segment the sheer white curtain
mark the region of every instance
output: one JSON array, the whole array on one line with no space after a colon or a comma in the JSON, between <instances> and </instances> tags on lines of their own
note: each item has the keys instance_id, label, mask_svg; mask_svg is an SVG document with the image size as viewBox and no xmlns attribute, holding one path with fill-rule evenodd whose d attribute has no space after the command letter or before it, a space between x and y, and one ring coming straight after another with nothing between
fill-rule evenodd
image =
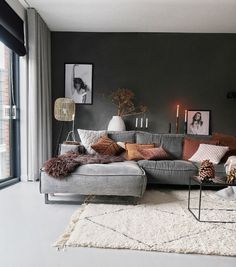
<instances>
[{"instance_id":1,"label":"sheer white curtain","mask_svg":"<svg viewBox=\"0 0 236 267\"><path fill-rule=\"evenodd\" d=\"M39 179L40 169L45 161L52 155L51 124L52 111L51 106L51 48L50 31L45 23L35 9L29 8L27 11L26 27L28 48L26 64L26 72L27 82L25 92L22 92L24 99L22 99L22 112L22 133L21 143L22 151L21 155L22 177L23 180L35 181Z\"/></svg>"}]
</instances>

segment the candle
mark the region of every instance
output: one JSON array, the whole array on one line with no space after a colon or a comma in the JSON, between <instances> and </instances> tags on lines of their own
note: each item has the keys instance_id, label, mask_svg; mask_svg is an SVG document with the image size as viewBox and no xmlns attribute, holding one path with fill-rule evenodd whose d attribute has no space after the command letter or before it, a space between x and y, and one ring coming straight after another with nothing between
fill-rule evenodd
<instances>
[{"instance_id":1,"label":"candle","mask_svg":"<svg viewBox=\"0 0 236 267\"><path fill-rule=\"evenodd\" d=\"M184 122L187 122L187 110L185 110L185 113Z\"/></svg>"},{"instance_id":2,"label":"candle","mask_svg":"<svg viewBox=\"0 0 236 267\"><path fill-rule=\"evenodd\" d=\"M143 118L141 118L140 125L141 128L143 128Z\"/></svg>"},{"instance_id":3,"label":"candle","mask_svg":"<svg viewBox=\"0 0 236 267\"><path fill-rule=\"evenodd\" d=\"M148 128L148 118L146 118L146 128Z\"/></svg>"},{"instance_id":4,"label":"candle","mask_svg":"<svg viewBox=\"0 0 236 267\"><path fill-rule=\"evenodd\" d=\"M176 117L179 117L179 105L177 105L177 108Z\"/></svg>"},{"instance_id":5,"label":"candle","mask_svg":"<svg viewBox=\"0 0 236 267\"><path fill-rule=\"evenodd\" d=\"M135 123L135 128L139 127L138 126L138 118L136 118Z\"/></svg>"}]
</instances>

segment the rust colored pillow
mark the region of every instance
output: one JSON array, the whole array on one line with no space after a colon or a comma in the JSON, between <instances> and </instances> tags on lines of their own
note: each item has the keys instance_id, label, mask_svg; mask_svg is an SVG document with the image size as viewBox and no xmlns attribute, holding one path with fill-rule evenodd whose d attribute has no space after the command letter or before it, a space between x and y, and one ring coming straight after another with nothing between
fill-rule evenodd
<instances>
[{"instance_id":1,"label":"rust colored pillow","mask_svg":"<svg viewBox=\"0 0 236 267\"><path fill-rule=\"evenodd\" d=\"M200 144L204 144L219 145L219 140L206 140L198 139L186 138L184 139L183 152L183 157L182 155L183 160L189 160L195 153L198 149Z\"/></svg>"},{"instance_id":2,"label":"rust colored pillow","mask_svg":"<svg viewBox=\"0 0 236 267\"><path fill-rule=\"evenodd\" d=\"M212 140L219 140L219 144L223 146L228 146L229 148L229 150L222 159L221 162L226 162L229 156L236 155L236 137L231 135L229 135L218 133L213 133Z\"/></svg>"},{"instance_id":3,"label":"rust colored pillow","mask_svg":"<svg viewBox=\"0 0 236 267\"><path fill-rule=\"evenodd\" d=\"M95 150L98 153L104 155L110 155L112 156L120 154L123 150L116 142L109 138L108 137L107 135L102 135L95 144L91 145L91 148Z\"/></svg>"},{"instance_id":4,"label":"rust colored pillow","mask_svg":"<svg viewBox=\"0 0 236 267\"><path fill-rule=\"evenodd\" d=\"M155 146L155 144L142 144L130 143L126 143L127 157L128 160L139 160L143 159L143 158L138 150L138 149L143 148L147 149L150 148L154 148Z\"/></svg>"},{"instance_id":5,"label":"rust colored pillow","mask_svg":"<svg viewBox=\"0 0 236 267\"><path fill-rule=\"evenodd\" d=\"M143 148L139 148L138 151L145 160L164 160L171 159L170 155L161 147L156 147L158 148L153 147L155 148L147 148L149 149Z\"/></svg>"}]
</instances>

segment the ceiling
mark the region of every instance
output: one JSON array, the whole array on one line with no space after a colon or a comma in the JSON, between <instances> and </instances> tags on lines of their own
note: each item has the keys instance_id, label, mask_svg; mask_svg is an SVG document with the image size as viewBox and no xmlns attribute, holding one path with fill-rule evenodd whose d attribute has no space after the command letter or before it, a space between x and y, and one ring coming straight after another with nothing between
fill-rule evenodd
<instances>
[{"instance_id":1,"label":"ceiling","mask_svg":"<svg viewBox=\"0 0 236 267\"><path fill-rule=\"evenodd\" d=\"M193 32L232 33L236 33L236 0L26 0L30 6L36 9L48 25L52 31L75 31L98 32ZM25 0L19 0L25 6L26 8Z\"/></svg>"}]
</instances>

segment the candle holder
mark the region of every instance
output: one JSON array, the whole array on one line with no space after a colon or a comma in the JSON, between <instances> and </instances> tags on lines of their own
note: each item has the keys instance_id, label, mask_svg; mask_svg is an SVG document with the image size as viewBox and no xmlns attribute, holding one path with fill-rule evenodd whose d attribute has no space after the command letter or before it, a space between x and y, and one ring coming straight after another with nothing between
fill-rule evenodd
<instances>
[{"instance_id":1,"label":"candle holder","mask_svg":"<svg viewBox=\"0 0 236 267\"><path fill-rule=\"evenodd\" d=\"M176 134L180 133L179 132L179 117L176 117Z\"/></svg>"},{"instance_id":2,"label":"candle holder","mask_svg":"<svg viewBox=\"0 0 236 267\"><path fill-rule=\"evenodd\" d=\"M177 105L176 116L176 134L180 133L179 132L179 111L180 105Z\"/></svg>"},{"instance_id":3,"label":"candle holder","mask_svg":"<svg viewBox=\"0 0 236 267\"><path fill-rule=\"evenodd\" d=\"M140 127L142 130L143 126L143 118L141 118L140 121Z\"/></svg>"},{"instance_id":4,"label":"candle holder","mask_svg":"<svg viewBox=\"0 0 236 267\"><path fill-rule=\"evenodd\" d=\"M187 134L187 111L185 108L184 117L184 134Z\"/></svg>"},{"instance_id":5,"label":"candle holder","mask_svg":"<svg viewBox=\"0 0 236 267\"><path fill-rule=\"evenodd\" d=\"M188 121L184 122L184 134L187 134L187 122Z\"/></svg>"},{"instance_id":6,"label":"candle holder","mask_svg":"<svg viewBox=\"0 0 236 267\"><path fill-rule=\"evenodd\" d=\"M135 118L135 129L139 128L138 127L138 118Z\"/></svg>"},{"instance_id":7,"label":"candle holder","mask_svg":"<svg viewBox=\"0 0 236 267\"><path fill-rule=\"evenodd\" d=\"M171 134L171 123L169 123L169 126L168 133Z\"/></svg>"},{"instance_id":8,"label":"candle holder","mask_svg":"<svg viewBox=\"0 0 236 267\"><path fill-rule=\"evenodd\" d=\"M149 124L149 120L146 116L145 121L145 128L148 129Z\"/></svg>"},{"instance_id":9,"label":"candle holder","mask_svg":"<svg viewBox=\"0 0 236 267\"><path fill-rule=\"evenodd\" d=\"M145 118L145 121L144 118L135 118L135 129L148 129L149 122L148 118Z\"/></svg>"}]
</instances>

